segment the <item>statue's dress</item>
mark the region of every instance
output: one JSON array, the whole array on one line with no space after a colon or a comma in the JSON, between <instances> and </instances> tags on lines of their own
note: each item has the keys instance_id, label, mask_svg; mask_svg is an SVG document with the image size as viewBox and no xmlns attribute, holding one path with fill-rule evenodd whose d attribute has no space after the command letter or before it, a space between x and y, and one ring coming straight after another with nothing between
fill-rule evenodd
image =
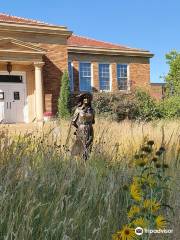
<instances>
[{"instance_id":1,"label":"statue's dress","mask_svg":"<svg viewBox=\"0 0 180 240\"><path fill-rule=\"evenodd\" d=\"M94 136L92 124L96 123L95 122L94 117L94 111L92 107L88 106L87 107L81 106L83 107L78 107L75 112L72 122L75 127L77 128L76 135L76 140L72 148L72 155L79 155L83 156L83 158L87 159L88 155L91 150Z\"/></svg>"}]
</instances>

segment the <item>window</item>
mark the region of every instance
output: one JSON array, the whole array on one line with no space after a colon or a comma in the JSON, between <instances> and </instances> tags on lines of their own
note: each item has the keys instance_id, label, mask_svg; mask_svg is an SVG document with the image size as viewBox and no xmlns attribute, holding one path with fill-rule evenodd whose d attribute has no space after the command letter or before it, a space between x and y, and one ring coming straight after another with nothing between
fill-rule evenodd
<instances>
[{"instance_id":1,"label":"window","mask_svg":"<svg viewBox=\"0 0 180 240\"><path fill-rule=\"evenodd\" d=\"M23 81L23 80L22 76L16 75L0 75L0 82L4 83L2 82L11 83L22 83Z\"/></svg>"},{"instance_id":2,"label":"window","mask_svg":"<svg viewBox=\"0 0 180 240\"><path fill-rule=\"evenodd\" d=\"M127 71L127 64L117 64L117 76L118 86L119 90L127 90L128 88L127 84L128 80Z\"/></svg>"},{"instance_id":3,"label":"window","mask_svg":"<svg viewBox=\"0 0 180 240\"><path fill-rule=\"evenodd\" d=\"M73 77L73 67L72 62L68 62L68 70L69 76L70 86L70 90L73 91L74 90Z\"/></svg>"},{"instance_id":4,"label":"window","mask_svg":"<svg viewBox=\"0 0 180 240\"><path fill-rule=\"evenodd\" d=\"M91 63L80 62L79 69L80 86L80 91L89 91L93 90L91 88Z\"/></svg>"},{"instance_id":5,"label":"window","mask_svg":"<svg viewBox=\"0 0 180 240\"><path fill-rule=\"evenodd\" d=\"M110 90L110 65L108 64L99 64L99 76L100 90Z\"/></svg>"},{"instance_id":6,"label":"window","mask_svg":"<svg viewBox=\"0 0 180 240\"><path fill-rule=\"evenodd\" d=\"M0 100L4 100L4 92L0 92Z\"/></svg>"},{"instance_id":7,"label":"window","mask_svg":"<svg viewBox=\"0 0 180 240\"><path fill-rule=\"evenodd\" d=\"M14 100L20 100L20 92L14 92Z\"/></svg>"}]
</instances>

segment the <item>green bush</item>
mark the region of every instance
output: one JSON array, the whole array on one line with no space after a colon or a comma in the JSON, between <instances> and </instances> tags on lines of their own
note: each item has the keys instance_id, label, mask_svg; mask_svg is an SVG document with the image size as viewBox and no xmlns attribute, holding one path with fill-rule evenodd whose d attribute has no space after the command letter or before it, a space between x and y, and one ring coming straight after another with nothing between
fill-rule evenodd
<instances>
[{"instance_id":1,"label":"green bush","mask_svg":"<svg viewBox=\"0 0 180 240\"><path fill-rule=\"evenodd\" d=\"M178 96L174 96L166 98L165 97L164 101L161 101L159 105L160 110L162 113L164 118L179 118L180 116L180 97Z\"/></svg>"},{"instance_id":2,"label":"green bush","mask_svg":"<svg viewBox=\"0 0 180 240\"><path fill-rule=\"evenodd\" d=\"M138 115L137 117L144 120L151 120L159 118L161 118L163 115L159 107L159 106L158 102L151 97L148 93L140 89L137 89L135 93L135 98L136 104L138 111Z\"/></svg>"},{"instance_id":3,"label":"green bush","mask_svg":"<svg viewBox=\"0 0 180 240\"><path fill-rule=\"evenodd\" d=\"M128 94L118 92L114 93L101 92L94 93L93 98L93 106L95 110L97 116L112 120L119 122L125 119L136 120L149 121L157 119L166 118L176 118L180 117L180 100L179 96L168 97L163 100L158 101L152 98L149 93L144 91L145 90L137 89L135 91ZM73 104L75 98L73 96Z\"/></svg>"},{"instance_id":4,"label":"green bush","mask_svg":"<svg viewBox=\"0 0 180 240\"><path fill-rule=\"evenodd\" d=\"M156 101L151 98L149 94L141 90L136 90L136 91L130 94L114 93L96 93L94 96L94 100L93 102L95 110L97 115L99 115L103 117L108 117L114 120L119 121L126 119L132 119L137 120L135 119L145 120L149 121L150 120L162 117L162 114L159 105Z\"/></svg>"},{"instance_id":5,"label":"green bush","mask_svg":"<svg viewBox=\"0 0 180 240\"><path fill-rule=\"evenodd\" d=\"M58 116L61 118L69 118L70 116L70 94L71 96L70 90L70 86L68 74L67 70L65 70L64 74L63 74L61 82L61 86L60 95L58 101Z\"/></svg>"},{"instance_id":6,"label":"green bush","mask_svg":"<svg viewBox=\"0 0 180 240\"><path fill-rule=\"evenodd\" d=\"M93 104L95 109L96 114L103 117L107 117L117 121L124 120L122 119L128 118L132 119L136 113L137 111L136 106L134 102L134 97L133 95L117 93L95 93L94 96Z\"/></svg>"}]
</instances>

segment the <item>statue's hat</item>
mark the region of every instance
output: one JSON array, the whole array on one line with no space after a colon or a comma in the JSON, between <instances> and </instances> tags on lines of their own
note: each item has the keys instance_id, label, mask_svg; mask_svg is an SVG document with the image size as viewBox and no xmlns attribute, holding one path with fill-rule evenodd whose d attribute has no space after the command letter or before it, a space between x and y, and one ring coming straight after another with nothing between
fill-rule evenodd
<instances>
[{"instance_id":1,"label":"statue's hat","mask_svg":"<svg viewBox=\"0 0 180 240\"><path fill-rule=\"evenodd\" d=\"M89 92L85 92L81 93L78 95L76 97L78 101L81 101L85 98L89 98L91 102L93 98L93 97L91 93Z\"/></svg>"}]
</instances>

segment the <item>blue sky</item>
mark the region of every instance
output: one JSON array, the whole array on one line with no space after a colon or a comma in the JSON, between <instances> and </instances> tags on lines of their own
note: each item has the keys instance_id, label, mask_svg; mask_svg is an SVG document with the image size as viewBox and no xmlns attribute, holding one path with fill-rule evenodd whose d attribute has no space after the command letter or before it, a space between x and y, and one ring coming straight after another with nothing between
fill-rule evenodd
<instances>
[{"instance_id":1,"label":"blue sky","mask_svg":"<svg viewBox=\"0 0 180 240\"><path fill-rule=\"evenodd\" d=\"M165 54L173 49L180 50L180 33L179 29L180 17L180 1L176 0L109 0L85 0L50 0L32 0L26 1L18 0L14 1L10 0L0 0L0 12L7 13L13 15L41 20L50 23L68 26L68 28L78 35L86 36L102 40L134 47L148 49L156 55L151 60L151 82L158 82L162 81L161 76L167 73L168 69L165 59Z\"/></svg>"}]
</instances>

